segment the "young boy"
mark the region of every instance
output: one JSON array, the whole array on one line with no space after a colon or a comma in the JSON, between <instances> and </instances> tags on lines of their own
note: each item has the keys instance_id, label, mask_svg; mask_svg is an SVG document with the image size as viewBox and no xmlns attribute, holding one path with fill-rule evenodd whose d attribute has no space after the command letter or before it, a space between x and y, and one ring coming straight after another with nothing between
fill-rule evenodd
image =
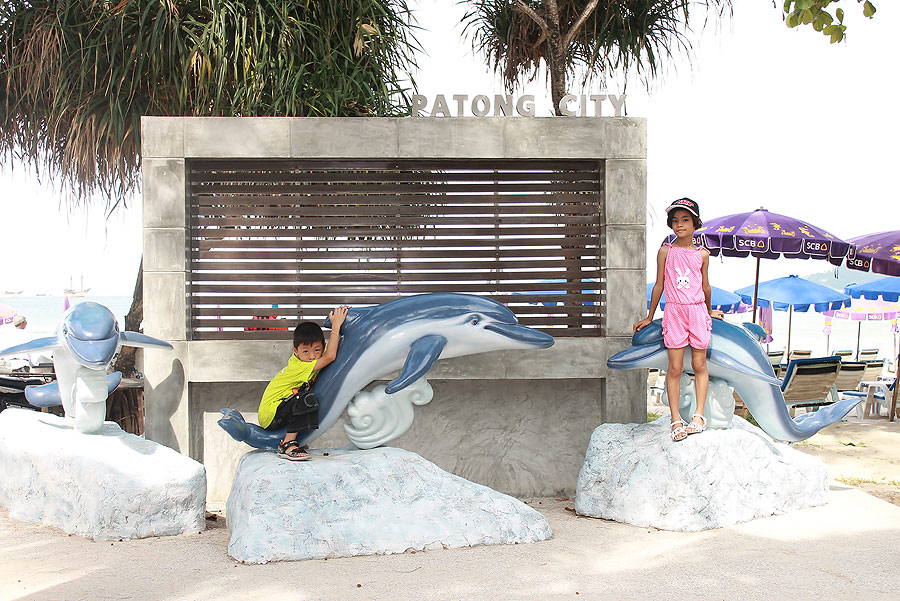
<instances>
[{"instance_id":1,"label":"young boy","mask_svg":"<svg viewBox=\"0 0 900 601\"><path fill-rule=\"evenodd\" d=\"M340 337L340 329L348 313L348 306L342 305L329 313L331 331L327 348L321 327L313 322L303 321L296 327L293 336L293 353L286 367L279 372L267 386L260 403L258 418L261 426L268 430L276 430L287 426L287 432L278 447L278 455L289 460L309 460L311 455L296 440L299 432L318 428L317 406L310 410L294 390L312 381L317 371L332 363L336 358Z\"/></svg>"}]
</instances>

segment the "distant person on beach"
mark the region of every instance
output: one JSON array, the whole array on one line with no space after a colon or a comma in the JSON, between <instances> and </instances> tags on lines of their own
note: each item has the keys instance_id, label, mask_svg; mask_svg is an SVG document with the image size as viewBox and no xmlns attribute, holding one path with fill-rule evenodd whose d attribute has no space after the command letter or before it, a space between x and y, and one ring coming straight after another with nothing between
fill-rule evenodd
<instances>
[{"instance_id":1,"label":"distant person on beach","mask_svg":"<svg viewBox=\"0 0 900 601\"><path fill-rule=\"evenodd\" d=\"M266 388L259 407L258 418L260 425L269 431L287 427L287 433L278 446L278 455L286 459L297 461L311 459L306 448L300 446L296 439L300 432L318 428L318 406L314 396L308 393L310 382L314 379L317 372L335 360L340 340L340 329L348 313L348 306L342 305L329 313L331 330L327 347L322 329L318 324L308 321L300 322L293 332L293 353L286 365L272 380Z\"/></svg>"},{"instance_id":2,"label":"distant person on beach","mask_svg":"<svg viewBox=\"0 0 900 601\"><path fill-rule=\"evenodd\" d=\"M30 341L31 337L24 332L27 325L27 320L24 315L19 314L15 317L12 323L14 329L8 329L4 328L4 334L0 339L0 350L26 343ZM29 371L32 363L28 354L24 353L22 356L6 357L3 362L7 368L13 371Z\"/></svg>"},{"instance_id":3,"label":"distant person on beach","mask_svg":"<svg viewBox=\"0 0 900 601\"><path fill-rule=\"evenodd\" d=\"M704 414L709 379L705 354L711 338L712 318L724 319L723 311L711 309L711 287L707 277L709 254L706 248L694 246L693 233L702 226L698 203L688 198L681 198L667 207L667 225L672 228L676 236L674 243L665 243L657 254L657 277L652 292L648 316L634 324L634 333L650 324L663 292L666 297L662 326L664 342L668 352L668 367L666 375L666 386L671 415L671 439L677 442L685 439L688 435L703 432L707 426ZM696 393L696 410L689 425L679 418L680 386L685 350L689 345L691 349L691 363L694 373Z\"/></svg>"}]
</instances>

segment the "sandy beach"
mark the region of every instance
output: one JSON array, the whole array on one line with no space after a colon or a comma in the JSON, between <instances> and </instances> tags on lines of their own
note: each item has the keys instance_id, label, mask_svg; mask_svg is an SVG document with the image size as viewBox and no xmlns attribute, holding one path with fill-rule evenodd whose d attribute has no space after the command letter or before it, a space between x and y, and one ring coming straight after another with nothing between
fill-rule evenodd
<instances>
[{"instance_id":1,"label":"sandy beach","mask_svg":"<svg viewBox=\"0 0 900 601\"><path fill-rule=\"evenodd\" d=\"M900 530L900 422L889 423L886 418L860 420L848 418L797 447L821 458L828 466L832 480L829 504L702 533L676 533L575 516L572 499L528 499L550 522L556 536L548 542L313 561L283 562L257 566L239 564L227 555L228 531L223 518L207 519L207 530L197 534L119 542L94 542L44 526L19 522L0 512L0 600L146 599L151 600L227 600L287 597L300 600L325 599L642 599L671 597L671 586L694 599L757 599L763 591L771 599L848 598L895 599L900 582L895 553Z\"/></svg>"}]
</instances>

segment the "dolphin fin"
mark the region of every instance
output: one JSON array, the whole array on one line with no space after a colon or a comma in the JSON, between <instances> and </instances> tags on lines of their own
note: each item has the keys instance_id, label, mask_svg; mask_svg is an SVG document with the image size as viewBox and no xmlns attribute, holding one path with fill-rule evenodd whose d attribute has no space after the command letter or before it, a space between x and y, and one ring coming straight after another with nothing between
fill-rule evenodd
<instances>
[{"instance_id":1,"label":"dolphin fin","mask_svg":"<svg viewBox=\"0 0 900 601\"><path fill-rule=\"evenodd\" d=\"M782 382L773 375L769 375L738 362L734 358L727 354L722 352L710 349L708 353L708 360L725 368L745 374L754 378L773 385L780 386Z\"/></svg>"},{"instance_id":2,"label":"dolphin fin","mask_svg":"<svg viewBox=\"0 0 900 601\"><path fill-rule=\"evenodd\" d=\"M141 333L130 331L120 332L119 339L121 345L143 348L159 348L174 349L171 344L162 340Z\"/></svg>"},{"instance_id":3,"label":"dolphin fin","mask_svg":"<svg viewBox=\"0 0 900 601\"><path fill-rule=\"evenodd\" d=\"M769 334L760 325L755 323L746 322L742 324L742 325L747 332L755 339L759 342L763 342Z\"/></svg>"},{"instance_id":4,"label":"dolphin fin","mask_svg":"<svg viewBox=\"0 0 900 601\"><path fill-rule=\"evenodd\" d=\"M111 395L117 388L121 382L123 376L122 372L117 371L107 375L107 385L108 395Z\"/></svg>"},{"instance_id":5,"label":"dolphin fin","mask_svg":"<svg viewBox=\"0 0 900 601\"><path fill-rule=\"evenodd\" d=\"M58 340L56 336L40 338L4 349L0 351L0 355L13 355L19 353L31 353L48 350L53 350L60 347Z\"/></svg>"},{"instance_id":6,"label":"dolphin fin","mask_svg":"<svg viewBox=\"0 0 900 601\"><path fill-rule=\"evenodd\" d=\"M447 342L445 336L435 335L429 335L416 340L411 346L400 375L386 386L385 393L392 394L403 389L422 377L439 357Z\"/></svg>"},{"instance_id":7,"label":"dolphin fin","mask_svg":"<svg viewBox=\"0 0 900 601\"><path fill-rule=\"evenodd\" d=\"M39 407L50 407L62 405L58 382L54 382L40 386L33 386L25 388L25 396L27 401L32 405Z\"/></svg>"},{"instance_id":8,"label":"dolphin fin","mask_svg":"<svg viewBox=\"0 0 900 601\"><path fill-rule=\"evenodd\" d=\"M40 386L33 386L25 388L25 396L27 401L32 405L39 407L50 407L63 405L62 404L58 381ZM106 376L108 395L112 394L120 384L123 376L122 373L117 371Z\"/></svg>"}]
</instances>

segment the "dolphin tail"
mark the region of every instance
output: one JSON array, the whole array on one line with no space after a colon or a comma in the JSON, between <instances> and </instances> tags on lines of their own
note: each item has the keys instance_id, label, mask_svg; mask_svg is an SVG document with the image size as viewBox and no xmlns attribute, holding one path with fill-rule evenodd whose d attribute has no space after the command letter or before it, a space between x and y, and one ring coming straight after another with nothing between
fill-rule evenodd
<instances>
[{"instance_id":1,"label":"dolphin tail","mask_svg":"<svg viewBox=\"0 0 900 601\"><path fill-rule=\"evenodd\" d=\"M796 417L792 420L795 426L804 437L798 440L804 440L815 434L820 430L838 421L844 417L860 403L863 399L850 399L842 400L820 408L812 412L808 412Z\"/></svg>"},{"instance_id":2,"label":"dolphin tail","mask_svg":"<svg viewBox=\"0 0 900 601\"><path fill-rule=\"evenodd\" d=\"M821 407L815 411L805 413L794 418L791 417L780 388L776 386L769 386L769 391L764 391L738 384L735 388L755 420L764 431L775 439L792 442L798 442L808 439L819 431L843 418L862 400L852 399L840 400Z\"/></svg>"},{"instance_id":3,"label":"dolphin tail","mask_svg":"<svg viewBox=\"0 0 900 601\"><path fill-rule=\"evenodd\" d=\"M220 409L223 416L217 423L224 430L236 441L245 443L252 447L259 449L275 449L286 433L286 427L279 430L267 430L255 424L246 422L239 411L228 408Z\"/></svg>"}]
</instances>

